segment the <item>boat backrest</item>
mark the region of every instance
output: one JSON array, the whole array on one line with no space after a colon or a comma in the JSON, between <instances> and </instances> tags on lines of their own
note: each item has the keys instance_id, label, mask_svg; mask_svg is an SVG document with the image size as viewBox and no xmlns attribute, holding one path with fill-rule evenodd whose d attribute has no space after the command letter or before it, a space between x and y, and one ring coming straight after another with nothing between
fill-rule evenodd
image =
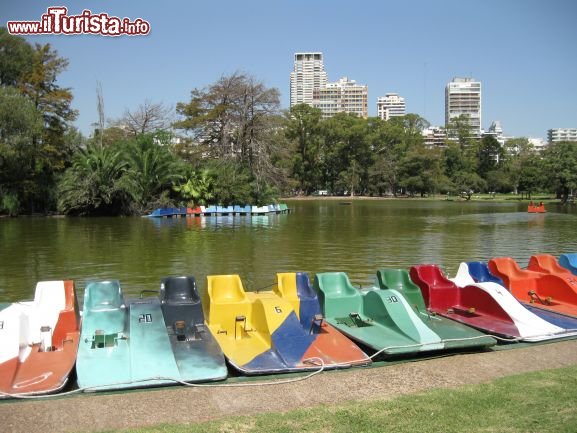
<instances>
[{"instance_id":1,"label":"boat backrest","mask_svg":"<svg viewBox=\"0 0 577 433\"><path fill-rule=\"evenodd\" d=\"M24 317L21 306L17 304L12 304L12 305L0 311L0 322L2 326L2 330L0 332L0 365L7 361L16 358L19 354L20 348L24 348L28 346L29 342L27 336L23 335L22 328L22 324Z\"/></svg>"},{"instance_id":2,"label":"boat backrest","mask_svg":"<svg viewBox=\"0 0 577 433\"><path fill-rule=\"evenodd\" d=\"M49 326L52 334L54 333L60 314L66 307L66 297L64 281L46 281L38 282L36 286L34 300L31 309L28 314L27 324L23 328L28 330L26 332L29 344L34 344L40 342L40 328L44 326Z\"/></svg>"},{"instance_id":3,"label":"boat backrest","mask_svg":"<svg viewBox=\"0 0 577 433\"><path fill-rule=\"evenodd\" d=\"M577 253L566 253L568 254L564 254L560 255L559 260L559 264L570 271L575 275L577 275Z\"/></svg>"},{"instance_id":4,"label":"boat backrest","mask_svg":"<svg viewBox=\"0 0 577 433\"><path fill-rule=\"evenodd\" d=\"M122 332L125 330L126 316L126 308L119 281L117 280L106 280L102 281L91 281L86 284L84 300L84 313L82 325L82 335L93 335L97 330L102 332L106 335Z\"/></svg>"},{"instance_id":5,"label":"boat backrest","mask_svg":"<svg viewBox=\"0 0 577 433\"><path fill-rule=\"evenodd\" d=\"M84 306L84 311L98 311L119 309L125 307L124 299L121 290L120 284L118 280L107 280L105 281L92 281L87 283L85 291Z\"/></svg>"},{"instance_id":6,"label":"boat backrest","mask_svg":"<svg viewBox=\"0 0 577 433\"><path fill-rule=\"evenodd\" d=\"M556 258L552 255L544 254L542 255L535 255L531 256L527 268L528 270L550 274L563 276L571 276L572 274L569 270L559 265Z\"/></svg>"},{"instance_id":7,"label":"boat backrest","mask_svg":"<svg viewBox=\"0 0 577 433\"><path fill-rule=\"evenodd\" d=\"M464 262L461 262L455 277L451 278L450 280L460 287L463 287L470 284L475 284L475 280L473 278L470 274L468 265Z\"/></svg>"},{"instance_id":8,"label":"boat backrest","mask_svg":"<svg viewBox=\"0 0 577 433\"><path fill-rule=\"evenodd\" d=\"M178 277L166 277L161 280L160 297L161 303L165 304L194 304L200 302L200 298L196 289L196 284L194 276L180 276Z\"/></svg>"},{"instance_id":9,"label":"boat backrest","mask_svg":"<svg viewBox=\"0 0 577 433\"><path fill-rule=\"evenodd\" d=\"M346 273L342 272L328 272L316 274L314 286L317 292L320 304L324 314L328 318L346 317L351 313L362 313L362 295L352 285Z\"/></svg>"},{"instance_id":10,"label":"boat backrest","mask_svg":"<svg viewBox=\"0 0 577 433\"><path fill-rule=\"evenodd\" d=\"M36 308L51 310L59 312L65 309L66 305L66 296L64 288L64 281L43 281L37 283L35 291L34 303Z\"/></svg>"},{"instance_id":11,"label":"boat backrest","mask_svg":"<svg viewBox=\"0 0 577 433\"><path fill-rule=\"evenodd\" d=\"M161 280L160 296L161 306L166 327L172 327L178 321L184 321L188 327L198 324L204 323L204 316L200 302L200 298L196 289L196 283L194 277L190 276L180 276L178 277L166 277Z\"/></svg>"},{"instance_id":12,"label":"boat backrest","mask_svg":"<svg viewBox=\"0 0 577 433\"><path fill-rule=\"evenodd\" d=\"M541 277L543 274L533 271L525 270L521 269L515 260L509 257L500 257L489 260L488 265L491 274L495 275L501 279L506 287L510 289L513 283L517 281L530 280L535 280Z\"/></svg>"},{"instance_id":13,"label":"boat backrest","mask_svg":"<svg viewBox=\"0 0 577 433\"><path fill-rule=\"evenodd\" d=\"M420 289L411 279L407 270L403 269L382 269L377 272L377 279L380 289L393 289L402 293L411 305L424 310L425 308L423 297Z\"/></svg>"},{"instance_id":14,"label":"boat backrest","mask_svg":"<svg viewBox=\"0 0 577 433\"><path fill-rule=\"evenodd\" d=\"M431 286L437 287L442 286L452 287L454 284L445 276L440 268L436 265L419 265L411 268L411 269L415 268L421 280L425 282Z\"/></svg>"},{"instance_id":15,"label":"boat backrest","mask_svg":"<svg viewBox=\"0 0 577 433\"><path fill-rule=\"evenodd\" d=\"M241 280L239 275L213 275L207 276L207 289L209 301L207 316L207 321L209 325L214 325L220 323L224 330L233 329L235 318L242 316L246 317L250 315L250 302L247 297Z\"/></svg>"},{"instance_id":16,"label":"boat backrest","mask_svg":"<svg viewBox=\"0 0 577 433\"><path fill-rule=\"evenodd\" d=\"M473 279L477 282L493 282L498 284L503 285L502 279L492 274L491 273L487 264L488 263L477 261L472 262L467 262L469 273Z\"/></svg>"}]
</instances>

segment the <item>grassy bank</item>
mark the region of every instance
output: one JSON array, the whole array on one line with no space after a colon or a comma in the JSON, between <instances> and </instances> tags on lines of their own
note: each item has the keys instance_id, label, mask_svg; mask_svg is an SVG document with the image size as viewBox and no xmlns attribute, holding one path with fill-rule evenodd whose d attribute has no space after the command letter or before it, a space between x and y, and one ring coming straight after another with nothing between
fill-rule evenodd
<instances>
[{"instance_id":1,"label":"grassy bank","mask_svg":"<svg viewBox=\"0 0 577 433\"><path fill-rule=\"evenodd\" d=\"M269 413L248 417L232 417L210 422L193 425L164 425L152 428L126 430L139 433L222 432L261 432L266 433L311 432L335 433L358 432L418 432L422 433L435 432L451 433L455 432L560 433L573 433L577 431L577 366L503 378L487 384L462 387L455 389L442 389L414 395L409 395L386 401L357 402L335 406L325 406L282 413ZM192 401L191 410L195 409Z\"/></svg>"},{"instance_id":2,"label":"grassy bank","mask_svg":"<svg viewBox=\"0 0 577 433\"><path fill-rule=\"evenodd\" d=\"M302 200L330 200L341 201L360 200L415 200L454 201L468 201L459 195L434 194L422 197L418 196L400 196L396 197L390 196L315 196L303 196L283 197L279 201ZM531 200L525 196L510 194L474 194L469 201L506 202L521 202L528 203L532 201L536 204L540 202L547 203L560 203L559 199L555 198L554 194L543 193L532 195Z\"/></svg>"}]
</instances>

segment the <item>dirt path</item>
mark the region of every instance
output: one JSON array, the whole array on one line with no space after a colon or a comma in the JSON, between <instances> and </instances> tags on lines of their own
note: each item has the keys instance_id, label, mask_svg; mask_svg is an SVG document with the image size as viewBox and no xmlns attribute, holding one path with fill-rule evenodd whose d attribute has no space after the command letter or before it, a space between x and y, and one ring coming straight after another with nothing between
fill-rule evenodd
<instances>
[{"instance_id":1,"label":"dirt path","mask_svg":"<svg viewBox=\"0 0 577 433\"><path fill-rule=\"evenodd\" d=\"M307 380L289 384L261 387L229 388L188 388L178 387L117 394L88 394L50 400L26 401L13 401L0 403L0 432L69 432L109 430L166 423L192 423L232 415L245 415L363 399L387 399L403 394L441 387L449 387L486 382L504 376L533 371L563 367L577 364L577 340L568 341L511 350L473 354L466 354L370 369L357 369L319 374Z\"/></svg>"}]
</instances>

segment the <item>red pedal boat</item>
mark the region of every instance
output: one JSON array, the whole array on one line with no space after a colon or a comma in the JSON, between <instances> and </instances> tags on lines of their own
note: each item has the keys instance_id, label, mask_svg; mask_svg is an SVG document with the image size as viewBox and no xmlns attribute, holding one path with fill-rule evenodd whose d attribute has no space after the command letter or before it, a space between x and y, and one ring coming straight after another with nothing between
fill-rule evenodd
<instances>
[{"instance_id":1,"label":"red pedal boat","mask_svg":"<svg viewBox=\"0 0 577 433\"><path fill-rule=\"evenodd\" d=\"M0 305L0 397L8 397L15 395L45 394L59 391L64 387L76 360L79 338L79 324L78 311L73 280L39 282L36 287L34 301L21 302Z\"/></svg>"},{"instance_id":2,"label":"red pedal boat","mask_svg":"<svg viewBox=\"0 0 577 433\"><path fill-rule=\"evenodd\" d=\"M577 278L571 275L553 272L546 273L542 272L547 268L551 271L555 270L549 259L537 258L540 256L533 256L530 269L522 270L517 263L511 257L492 258L488 264L491 273L501 278L504 284L515 297L522 302L530 304L536 307L571 316L577 317Z\"/></svg>"}]
</instances>

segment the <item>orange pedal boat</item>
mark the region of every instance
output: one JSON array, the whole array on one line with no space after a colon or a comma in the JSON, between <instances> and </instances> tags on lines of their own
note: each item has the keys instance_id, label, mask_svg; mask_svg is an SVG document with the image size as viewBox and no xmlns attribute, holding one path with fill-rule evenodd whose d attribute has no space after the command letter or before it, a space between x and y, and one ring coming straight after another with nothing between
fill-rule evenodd
<instances>
[{"instance_id":1,"label":"orange pedal boat","mask_svg":"<svg viewBox=\"0 0 577 433\"><path fill-rule=\"evenodd\" d=\"M61 390L65 385L76 361L79 339L79 321L78 310L73 280L39 282L36 287L34 300L0 305L0 398L14 396L52 393Z\"/></svg>"},{"instance_id":2,"label":"orange pedal boat","mask_svg":"<svg viewBox=\"0 0 577 433\"><path fill-rule=\"evenodd\" d=\"M492 274L502 279L504 284L515 297L522 302L530 304L536 307L571 316L577 317L577 278L571 277L553 272L548 273L534 270L554 269L550 259L543 258L543 256L533 256L530 268L526 270L520 268L518 264L510 257L493 258L489 261L488 265Z\"/></svg>"}]
</instances>

